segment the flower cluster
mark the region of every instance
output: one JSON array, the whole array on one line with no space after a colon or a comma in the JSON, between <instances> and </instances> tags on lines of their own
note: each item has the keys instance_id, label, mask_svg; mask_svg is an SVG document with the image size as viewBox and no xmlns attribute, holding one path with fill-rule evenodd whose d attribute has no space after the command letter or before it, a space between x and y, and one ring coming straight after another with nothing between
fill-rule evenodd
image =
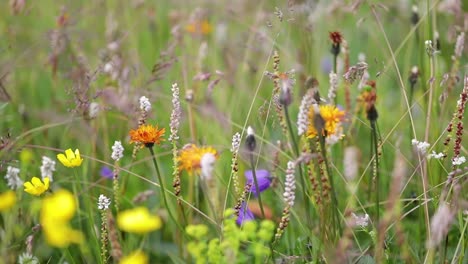
<instances>
[{"instance_id":1,"label":"flower cluster","mask_svg":"<svg viewBox=\"0 0 468 264\"><path fill-rule=\"evenodd\" d=\"M417 139L412 139L411 144L415 147L417 151L423 155L425 155L426 154L428 149L430 146L430 144L426 142L422 141L418 141Z\"/></svg>"},{"instance_id":2,"label":"flower cluster","mask_svg":"<svg viewBox=\"0 0 468 264\"><path fill-rule=\"evenodd\" d=\"M53 172L55 171L55 167L56 163L55 161L46 156L43 156L42 159L42 164L40 168L41 174L42 179L44 180L46 177L50 179L50 181L53 181Z\"/></svg>"},{"instance_id":3,"label":"flower cluster","mask_svg":"<svg viewBox=\"0 0 468 264\"><path fill-rule=\"evenodd\" d=\"M452 164L454 165L458 165L458 166L466 162L466 158L463 156L456 156L458 157L454 157L452 160Z\"/></svg>"},{"instance_id":4,"label":"flower cluster","mask_svg":"<svg viewBox=\"0 0 468 264\"><path fill-rule=\"evenodd\" d=\"M118 161L119 160L123 157L123 153L124 149L120 141L115 141L113 146L112 147L112 152L111 157L114 161Z\"/></svg>"},{"instance_id":5,"label":"flower cluster","mask_svg":"<svg viewBox=\"0 0 468 264\"><path fill-rule=\"evenodd\" d=\"M314 100L314 95L315 93L313 89L308 89L306 93L302 99L301 104L299 109L297 125L298 129L298 135L300 136L302 135L306 132L309 125L309 121L308 114L312 105L317 103L315 99Z\"/></svg>"},{"instance_id":6,"label":"flower cluster","mask_svg":"<svg viewBox=\"0 0 468 264\"><path fill-rule=\"evenodd\" d=\"M295 170L295 166L294 162L290 161L289 161L287 165L286 175L285 184L285 188L284 195L283 193L285 203L291 207L294 205L295 195L295 189L296 189L294 172Z\"/></svg>"},{"instance_id":7,"label":"flower cluster","mask_svg":"<svg viewBox=\"0 0 468 264\"><path fill-rule=\"evenodd\" d=\"M23 183L23 182L19 177L20 170L19 169L14 167L8 166L7 168L7 172L5 176L6 181L7 179L7 184L10 189L17 189L24 184Z\"/></svg>"},{"instance_id":8,"label":"flower cluster","mask_svg":"<svg viewBox=\"0 0 468 264\"><path fill-rule=\"evenodd\" d=\"M139 100L140 106L140 110L147 112L148 112L151 110L151 106L152 107L150 102L148 98L144 96L141 96Z\"/></svg>"},{"instance_id":9,"label":"flower cluster","mask_svg":"<svg viewBox=\"0 0 468 264\"><path fill-rule=\"evenodd\" d=\"M173 107L170 119L170 127L171 133L169 137L169 141L173 141L178 139L178 134L177 136L179 126L180 124L181 113L180 99L179 92L179 88L177 83L173 83L171 88L172 92L172 97L173 97L172 101Z\"/></svg>"},{"instance_id":10,"label":"flower cluster","mask_svg":"<svg viewBox=\"0 0 468 264\"><path fill-rule=\"evenodd\" d=\"M101 193L98 199L98 209L101 210L107 210L109 207L111 202L109 198L102 194Z\"/></svg>"},{"instance_id":11,"label":"flower cluster","mask_svg":"<svg viewBox=\"0 0 468 264\"><path fill-rule=\"evenodd\" d=\"M76 199L71 192L62 189L49 196L45 197L42 202L42 206L40 214L40 221L47 243L52 246L63 248L67 247L71 243L83 243L83 234L79 231L72 229L69 223L75 213L77 206Z\"/></svg>"}]
</instances>

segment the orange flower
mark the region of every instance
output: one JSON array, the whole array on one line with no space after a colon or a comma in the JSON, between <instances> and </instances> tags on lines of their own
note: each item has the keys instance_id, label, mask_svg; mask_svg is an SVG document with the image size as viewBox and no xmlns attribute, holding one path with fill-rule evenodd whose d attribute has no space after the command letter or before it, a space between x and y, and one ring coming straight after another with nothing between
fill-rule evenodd
<instances>
[{"instance_id":1,"label":"orange flower","mask_svg":"<svg viewBox=\"0 0 468 264\"><path fill-rule=\"evenodd\" d=\"M207 35L211 33L213 29L212 25L206 20L201 20L203 21L195 21L186 25L185 30L190 33L192 34Z\"/></svg>"},{"instance_id":2,"label":"orange flower","mask_svg":"<svg viewBox=\"0 0 468 264\"><path fill-rule=\"evenodd\" d=\"M143 144L147 147L151 147L155 144L161 144L159 143L165 139L162 138L165 132L164 128L159 129L158 126L146 125L141 125L138 129L134 130L130 130L129 135L130 133L130 143L139 143Z\"/></svg>"},{"instance_id":3,"label":"orange flower","mask_svg":"<svg viewBox=\"0 0 468 264\"><path fill-rule=\"evenodd\" d=\"M180 152L178 158L177 158L179 166L179 170L185 170L191 174L194 172L199 172L201 168L201 160L204 155L208 153L213 154L217 158L217 151L213 148L208 146L202 147L198 147L194 144L190 144L185 146Z\"/></svg>"}]
</instances>

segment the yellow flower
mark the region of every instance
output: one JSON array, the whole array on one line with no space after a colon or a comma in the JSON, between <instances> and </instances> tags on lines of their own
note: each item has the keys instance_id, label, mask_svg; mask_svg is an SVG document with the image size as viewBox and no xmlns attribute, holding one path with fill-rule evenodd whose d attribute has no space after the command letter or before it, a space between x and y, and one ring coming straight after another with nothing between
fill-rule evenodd
<instances>
[{"instance_id":1,"label":"yellow flower","mask_svg":"<svg viewBox=\"0 0 468 264\"><path fill-rule=\"evenodd\" d=\"M30 194L37 196L41 195L43 193L49 189L49 185L50 181L48 177L44 178L43 182L38 178L34 176L30 182L25 182L24 185L25 188L24 191Z\"/></svg>"},{"instance_id":2,"label":"yellow flower","mask_svg":"<svg viewBox=\"0 0 468 264\"><path fill-rule=\"evenodd\" d=\"M162 225L162 221L159 216L151 215L146 207L138 207L133 209L132 209L121 212L117 217L117 223L120 229L127 232L133 233L137 233L141 234L150 232L159 229Z\"/></svg>"},{"instance_id":3,"label":"yellow flower","mask_svg":"<svg viewBox=\"0 0 468 264\"><path fill-rule=\"evenodd\" d=\"M180 152L178 158L179 170L185 170L191 174L191 173L195 172L199 172L201 168L201 164L200 163L203 156L208 153L213 154L217 159L217 151L213 148L208 146L202 147L198 147L194 144L190 144L185 146Z\"/></svg>"},{"instance_id":4,"label":"yellow flower","mask_svg":"<svg viewBox=\"0 0 468 264\"><path fill-rule=\"evenodd\" d=\"M319 105L319 111L320 115L325 123L322 131L321 132L323 136L330 136L335 134L340 131L339 129L341 126L341 122L345 116L345 112L332 105ZM309 111L309 116L308 114L309 122L309 126L307 132L307 138L313 138L317 136L317 131L314 126L314 122L315 110L312 106Z\"/></svg>"},{"instance_id":5,"label":"yellow flower","mask_svg":"<svg viewBox=\"0 0 468 264\"><path fill-rule=\"evenodd\" d=\"M14 191L10 190L3 193L0 193L0 212L9 210L12 206L13 207L16 202L16 195Z\"/></svg>"},{"instance_id":6,"label":"yellow flower","mask_svg":"<svg viewBox=\"0 0 468 264\"><path fill-rule=\"evenodd\" d=\"M134 130L130 130L129 135L130 133L130 143L139 143L143 144L148 147L152 147L155 144L161 144L159 143L165 139L162 138L165 132L164 128L159 129L158 126L154 126L147 124L149 125L141 125L138 129Z\"/></svg>"},{"instance_id":7,"label":"yellow flower","mask_svg":"<svg viewBox=\"0 0 468 264\"><path fill-rule=\"evenodd\" d=\"M45 197L42 203L41 212L41 222L49 222L49 220L52 222L66 222L70 221L75 213L77 206L76 207L75 197L69 191L61 189L63 190L59 190L52 195Z\"/></svg>"},{"instance_id":8,"label":"yellow flower","mask_svg":"<svg viewBox=\"0 0 468 264\"><path fill-rule=\"evenodd\" d=\"M42 224L43 230L47 243L52 246L63 248L68 247L72 243L78 244L83 242L84 240L83 234L80 231L72 229L68 223L64 223L60 222L56 223L52 222L46 222Z\"/></svg>"},{"instance_id":9,"label":"yellow flower","mask_svg":"<svg viewBox=\"0 0 468 264\"><path fill-rule=\"evenodd\" d=\"M62 153L57 155L57 158L64 166L69 167L77 167L81 165L83 161L83 159L81 158L79 150L77 148L74 153L71 149L67 149L65 152L65 155L63 154Z\"/></svg>"},{"instance_id":10,"label":"yellow flower","mask_svg":"<svg viewBox=\"0 0 468 264\"><path fill-rule=\"evenodd\" d=\"M145 264L149 263L149 259L147 255L142 251L140 250L136 250L127 256L123 257L120 261L119 264Z\"/></svg>"},{"instance_id":11,"label":"yellow flower","mask_svg":"<svg viewBox=\"0 0 468 264\"><path fill-rule=\"evenodd\" d=\"M66 190L60 190L51 195L43 199L40 217L40 221L47 243L53 246L62 248L66 247L71 243L82 243L84 240L83 234L79 231L71 228L69 222L75 213L77 206L73 194Z\"/></svg>"}]
</instances>

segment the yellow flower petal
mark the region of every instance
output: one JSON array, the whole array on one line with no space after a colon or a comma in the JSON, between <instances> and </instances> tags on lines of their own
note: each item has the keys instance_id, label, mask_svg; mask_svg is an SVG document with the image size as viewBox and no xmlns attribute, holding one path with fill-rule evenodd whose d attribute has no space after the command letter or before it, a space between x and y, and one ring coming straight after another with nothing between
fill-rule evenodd
<instances>
[{"instance_id":1,"label":"yellow flower petal","mask_svg":"<svg viewBox=\"0 0 468 264\"><path fill-rule=\"evenodd\" d=\"M28 193L33 195L38 196L42 194L49 189L49 178L46 177L44 180L44 184L39 178L35 177L33 177L31 181L29 182L24 183L24 187L25 187L24 191Z\"/></svg>"},{"instance_id":2,"label":"yellow flower petal","mask_svg":"<svg viewBox=\"0 0 468 264\"><path fill-rule=\"evenodd\" d=\"M13 207L16 202L16 195L14 191L10 190L3 193L0 193L0 212L9 210L12 206Z\"/></svg>"},{"instance_id":3,"label":"yellow flower petal","mask_svg":"<svg viewBox=\"0 0 468 264\"><path fill-rule=\"evenodd\" d=\"M151 215L146 207L138 207L133 209L124 211L120 213L117 217L117 223L120 229L127 232L134 233L144 234L158 229L162 227L162 221L159 216Z\"/></svg>"},{"instance_id":4,"label":"yellow flower petal","mask_svg":"<svg viewBox=\"0 0 468 264\"><path fill-rule=\"evenodd\" d=\"M68 149L65 151L66 157L68 160L72 160L75 159L75 155L73 151L70 149Z\"/></svg>"},{"instance_id":5,"label":"yellow flower petal","mask_svg":"<svg viewBox=\"0 0 468 264\"><path fill-rule=\"evenodd\" d=\"M81 158L79 150L77 148L74 153L72 150L73 149L69 149L65 150L65 155L63 154L59 154L58 153L57 158L64 166L69 167L77 167L81 165L83 161L83 159Z\"/></svg>"},{"instance_id":6,"label":"yellow flower petal","mask_svg":"<svg viewBox=\"0 0 468 264\"><path fill-rule=\"evenodd\" d=\"M149 259L147 255L142 251L140 250L136 250L128 255L128 256L123 257L120 261L119 264L145 264L149 263Z\"/></svg>"},{"instance_id":7,"label":"yellow flower petal","mask_svg":"<svg viewBox=\"0 0 468 264\"><path fill-rule=\"evenodd\" d=\"M43 185L43 184L39 178L37 177L33 177L31 181L34 186L35 187L39 187Z\"/></svg>"},{"instance_id":8,"label":"yellow flower petal","mask_svg":"<svg viewBox=\"0 0 468 264\"><path fill-rule=\"evenodd\" d=\"M44 198L42 207L41 212L41 222L46 222L44 221L50 220L53 222L62 222L71 220L75 212L77 207L74 196L68 191L64 190L59 190L52 195Z\"/></svg>"},{"instance_id":9,"label":"yellow flower petal","mask_svg":"<svg viewBox=\"0 0 468 264\"><path fill-rule=\"evenodd\" d=\"M85 240L82 232L74 229L70 226L69 222L75 213L76 209L75 197L68 190L59 190L52 195L48 196L43 199L40 217L40 221L47 243L52 246L63 248L72 243L81 243ZM47 183L47 177L43 180Z\"/></svg>"},{"instance_id":10,"label":"yellow flower petal","mask_svg":"<svg viewBox=\"0 0 468 264\"><path fill-rule=\"evenodd\" d=\"M64 154L59 154L58 153L57 158L63 165L67 167L71 167L71 164Z\"/></svg>"}]
</instances>

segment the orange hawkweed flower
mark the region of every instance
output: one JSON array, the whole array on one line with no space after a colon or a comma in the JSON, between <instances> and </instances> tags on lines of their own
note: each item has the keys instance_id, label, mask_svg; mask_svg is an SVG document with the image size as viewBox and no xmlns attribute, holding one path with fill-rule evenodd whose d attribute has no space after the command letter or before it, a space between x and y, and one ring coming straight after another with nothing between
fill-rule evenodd
<instances>
[{"instance_id":1,"label":"orange hawkweed flower","mask_svg":"<svg viewBox=\"0 0 468 264\"><path fill-rule=\"evenodd\" d=\"M206 20L201 20L203 21L195 21L186 25L185 29L188 33L202 35L206 35L210 34L213 30L213 28L211 24Z\"/></svg>"},{"instance_id":2,"label":"orange hawkweed flower","mask_svg":"<svg viewBox=\"0 0 468 264\"><path fill-rule=\"evenodd\" d=\"M164 128L159 129L158 126L155 126L147 124L146 125L142 125L135 130L130 130L129 135L130 133L130 143L138 143L143 144L147 147L151 147L155 144L161 144L159 143L165 139L161 138L164 136L165 130Z\"/></svg>"},{"instance_id":3,"label":"orange hawkweed flower","mask_svg":"<svg viewBox=\"0 0 468 264\"><path fill-rule=\"evenodd\" d=\"M193 144L189 144L184 147L179 153L177 158L179 166L179 170L186 170L190 175L194 172L200 172L201 166L201 160L204 155L209 153L213 155L217 158L218 156L217 151L213 148L209 146L199 147Z\"/></svg>"}]
</instances>

